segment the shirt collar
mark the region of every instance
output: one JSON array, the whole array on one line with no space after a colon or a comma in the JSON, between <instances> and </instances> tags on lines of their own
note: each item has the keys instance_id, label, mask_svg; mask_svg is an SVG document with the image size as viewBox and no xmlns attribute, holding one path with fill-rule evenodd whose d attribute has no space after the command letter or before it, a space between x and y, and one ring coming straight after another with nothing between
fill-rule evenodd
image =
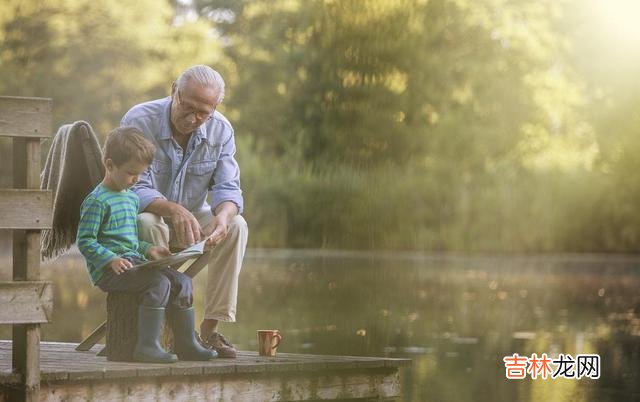
<instances>
[{"instance_id":1,"label":"shirt collar","mask_svg":"<svg viewBox=\"0 0 640 402\"><path fill-rule=\"evenodd\" d=\"M193 133L195 135L196 139L196 144L198 144L205 140L206 140L207 137L205 127L206 126L208 122L205 122L199 126L197 130Z\"/></svg>"}]
</instances>

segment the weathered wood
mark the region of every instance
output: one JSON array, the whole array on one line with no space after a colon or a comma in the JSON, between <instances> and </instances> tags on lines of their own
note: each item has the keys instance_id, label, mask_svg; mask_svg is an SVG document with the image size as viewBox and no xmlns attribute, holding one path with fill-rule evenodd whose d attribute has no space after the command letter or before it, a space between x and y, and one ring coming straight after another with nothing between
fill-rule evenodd
<instances>
[{"instance_id":1,"label":"weathered wood","mask_svg":"<svg viewBox=\"0 0 640 402\"><path fill-rule=\"evenodd\" d=\"M249 400L272 401L305 400L382 400L399 396L400 386L398 367L408 364L409 360L362 357L302 355L280 352L276 358L263 358L252 352L241 351L236 359L219 359L203 362L180 362L172 364L147 364L116 362L108 362L103 358L96 357L93 352L73 352L75 344L44 342L41 346L42 381L41 400L191 400L195 401L216 400ZM0 401L2 392L19 383L20 378L8 370L8 364L11 342L0 341ZM319 370L317 363L323 364L330 369Z\"/></svg>"},{"instance_id":2,"label":"weathered wood","mask_svg":"<svg viewBox=\"0 0 640 402\"><path fill-rule=\"evenodd\" d=\"M51 322L53 306L53 291L51 282L21 281L15 282L0 282L0 324L25 324L46 323Z\"/></svg>"},{"instance_id":3,"label":"weathered wood","mask_svg":"<svg viewBox=\"0 0 640 402\"><path fill-rule=\"evenodd\" d=\"M105 336L107 329L107 321L104 321L84 340L76 347L75 351L87 351L91 349L95 345Z\"/></svg>"},{"instance_id":4,"label":"weathered wood","mask_svg":"<svg viewBox=\"0 0 640 402\"><path fill-rule=\"evenodd\" d=\"M25 161L26 165L25 174L25 183L24 188L29 189L39 189L40 185L40 175L41 171L40 167L41 151L41 138L27 138L23 139L14 139L14 150L19 146L25 148ZM24 145L20 144L24 141ZM17 161L19 160L15 159L13 160ZM18 188L23 188L22 186Z\"/></svg>"},{"instance_id":5,"label":"weathered wood","mask_svg":"<svg viewBox=\"0 0 640 402\"><path fill-rule=\"evenodd\" d=\"M107 349L105 345L96 355L96 356L103 357L107 357ZM78 350L77 348L76 350Z\"/></svg>"},{"instance_id":6,"label":"weathered wood","mask_svg":"<svg viewBox=\"0 0 640 402\"><path fill-rule=\"evenodd\" d=\"M43 195L39 190L40 158L40 136L50 136L51 118L51 100L44 100L46 107L43 114L39 112L43 105L43 99L5 98L0 101L0 132L7 129L11 136L20 135L22 129L25 135L35 137L26 139L14 138L13 143L13 180L14 186L25 190L13 190L13 194L19 194L17 201L0 192L0 208L8 217L2 220L6 228L27 229L13 231L13 281L38 281L40 277L40 230L27 230L51 227L51 193ZM33 319L30 315L34 312L44 314L46 323L51 315L52 301L43 303L24 303L19 311L15 312L14 301L28 295L21 292L10 301L1 305L5 306L0 316L11 314L5 322L18 316L21 322L36 322L25 324L14 325L12 329L13 342L12 347L12 369L21 374L22 382L11 391L11 399L23 401L39 401L40 379L40 327L37 322L43 322L42 318ZM31 297L38 299L52 299L51 283L41 288L37 288L31 292ZM31 217L25 220L16 219L18 225L12 226L15 217ZM17 282L7 286L13 289L23 284ZM12 292L0 290L0 295L6 295ZM11 201L20 203L12 205ZM25 199L24 194L30 195Z\"/></svg>"},{"instance_id":7,"label":"weathered wood","mask_svg":"<svg viewBox=\"0 0 640 402\"><path fill-rule=\"evenodd\" d=\"M47 98L36 98L0 96L0 136L17 137L25 137L44 138L51 137L52 119L52 100Z\"/></svg>"},{"instance_id":8,"label":"weathered wood","mask_svg":"<svg viewBox=\"0 0 640 402\"><path fill-rule=\"evenodd\" d=\"M137 314L139 302L139 297L137 294L125 293L109 293L107 296L107 314L106 337L107 359L111 361L132 361L132 356L137 338L136 334L137 322Z\"/></svg>"},{"instance_id":9,"label":"weathered wood","mask_svg":"<svg viewBox=\"0 0 640 402\"><path fill-rule=\"evenodd\" d=\"M0 321L7 323L11 321L18 322L33 322L28 324L13 325L12 330L13 345L12 358L12 366L15 371L21 374L22 382L16 387L12 389L11 400L39 402L40 376L40 355L39 351L40 335L40 327L38 322L49 322L52 315L53 303L52 286L50 282L38 282L40 269L40 231L26 230L14 230L13 235L13 279L17 282L7 283L0 292ZM16 294L8 289L18 289L26 286L27 292L20 291ZM6 296L14 296L5 304ZM26 177L32 176L27 172Z\"/></svg>"},{"instance_id":10,"label":"weathered wood","mask_svg":"<svg viewBox=\"0 0 640 402\"><path fill-rule=\"evenodd\" d=\"M51 228L52 212L52 194L50 190L12 189L2 189L0 192L0 229L40 229Z\"/></svg>"},{"instance_id":11,"label":"weathered wood","mask_svg":"<svg viewBox=\"0 0 640 402\"><path fill-rule=\"evenodd\" d=\"M13 230L13 278L15 281L32 280L38 280L40 269L40 231L34 230Z\"/></svg>"},{"instance_id":12,"label":"weathered wood","mask_svg":"<svg viewBox=\"0 0 640 402\"><path fill-rule=\"evenodd\" d=\"M27 170L25 166L27 158L27 153L26 138L14 138L12 142L13 170L13 188L26 188L27 179L26 176Z\"/></svg>"},{"instance_id":13,"label":"weathered wood","mask_svg":"<svg viewBox=\"0 0 640 402\"><path fill-rule=\"evenodd\" d=\"M34 323L13 325L12 330L13 345L12 358L12 368L21 375L23 382L16 387L12 389L11 400L28 401L39 401L40 373L40 355L39 351L40 329L38 322L49 322L51 317L53 304L52 287L51 282L37 282L39 275L40 249L40 231L15 230L13 234L13 278L16 282L8 283L4 291L0 291L0 298L5 300L12 293L8 289L18 289L26 285L27 292L20 292L12 294L15 298L7 303L0 302L0 316L17 321ZM37 281L24 282L33 278Z\"/></svg>"},{"instance_id":14,"label":"weathered wood","mask_svg":"<svg viewBox=\"0 0 640 402\"><path fill-rule=\"evenodd\" d=\"M48 381L41 386L44 400L123 400L148 401L172 401L179 400L202 401L216 400L233 401L293 401L316 400L361 400L384 399L400 396L400 382L396 372L376 370L369 373L359 373L352 371L324 373L318 376L307 373L296 373L261 375L242 375L234 374L224 377L192 375L185 375L154 377L133 377L123 381L76 379L72 382L62 381Z\"/></svg>"}]
</instances>

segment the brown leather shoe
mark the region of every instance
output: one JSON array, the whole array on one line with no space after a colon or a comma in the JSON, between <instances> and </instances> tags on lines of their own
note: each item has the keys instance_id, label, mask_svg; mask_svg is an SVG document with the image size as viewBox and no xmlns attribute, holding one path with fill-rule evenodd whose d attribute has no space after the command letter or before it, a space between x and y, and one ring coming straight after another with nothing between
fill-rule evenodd
<instances>
[{"instance_id":1,"label":"brown leather shoe","mask_svg":"<svg viewBox=\"0 0 640 402\"><path fill-rule=\"evenodd\" d=\"M218 357L223 358L235 358L237 355L237 351L233 345L229 342L226 339L223 335L217 332L213 332L206 339L202 339L198 334L198 339L202 346L214 350L218 353Z\"/></svg>"}]
</instances>

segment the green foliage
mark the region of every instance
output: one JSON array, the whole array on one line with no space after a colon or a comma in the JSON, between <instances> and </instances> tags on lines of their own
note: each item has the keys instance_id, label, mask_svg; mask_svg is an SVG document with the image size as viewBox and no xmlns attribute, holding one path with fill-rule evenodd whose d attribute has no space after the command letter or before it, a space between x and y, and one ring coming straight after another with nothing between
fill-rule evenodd
<instances>
[{"instance_id":1,"label":"green foliage","mask_svg":"<svg viewBox=\"0 0 640 402\"><path fill-rule=\"evenodd\" d=\"M410 158L433 155L463 162L459 169L474 171L488 160L501 156L519 142L523 123L535 122L538 105L533 100L533 89L526 80L531 73L541 74L549 68L553 38L518 35L510 30L510 26L533 15L543 13L548 4L534 8L521 4L514 6L494 1L482 2L478 5L449 1L373 1L306 2L284 0L236 2L232 7L236 19L222 28L233 44L228 50L239 79L229 104L237 113L238 131L251 136L273 156L286 155L292 148L315 166L333 164L368 167L387 162L403 162ZM203 11L219 10L228 3L211 1ZM496 23L488 21L495 12L504 16ZM543 50L532 52L534 45Z\"/></svg>"},{"instance_id":2,"label":"green foliage","mask_svg":"<svg viewBox=\"0 0 640 402\"><path fill-rule=\"evenodd\" d=\"M209 25L203 22L180 24L174 24L174 12L168 3L146 0L133 2L120 0L105 2L85 0L24 1L11 0L0 4L0 77L0 92L9 95L50 97L54 99L54 120L56 125L82 119L88 121L102 134L118 125L122 114L136 102L167 94L172 80L183 68L197 62L217 62L216 42L208 38Z\"/></svg>"},{"instance_id":3,"label":"green foliage","mask_svg":"<svg viewBox=\"0 0 640 402\"><path fill-rule=\"evenodd\" d=\"M361 248L410 248L437 250L558 250L564 241L555 237L557 215L546 212L565 202L563 195L553 196L546 180L558 165L581 166L591 161L582 154L594 141L577 115L583 99L581 86L571 78L571 67L560 60L567 48L553 27L561 10L556 2L454 1L253 1L238 2L202 1L197 3L202 15L219 16L224 10L233 12L219 27L233 45L226 49L238 78L228 105L234 115L238 133L252 137L240 153L258 155L258 164L269 167L270 181L255 180L261 169L243 171L250 201L256 202L264 214L249 207L246 214L258 229L252 240L259 244ZM576 156L564 164L562 157L572 151ZM540 175L527 171L542 168Z\"/></svg>"}]
</instances>

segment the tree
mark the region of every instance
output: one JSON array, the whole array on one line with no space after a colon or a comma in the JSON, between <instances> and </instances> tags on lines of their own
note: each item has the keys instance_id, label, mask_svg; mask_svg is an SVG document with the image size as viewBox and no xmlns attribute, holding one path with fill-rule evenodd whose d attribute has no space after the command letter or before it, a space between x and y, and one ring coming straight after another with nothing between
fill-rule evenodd
<instances>
[{"instance_id":1,"label":"tree","mask_svg":"<svg viewBox=\"0 0 640 402\"><path fill-rule=\"evenodd\" d=\"M44 2L36 1L9 0L0 4L0 77L0 92L7 95L52 97L54 101L54 120L56 125L81 119L90 122L101 135L118 125L121 115L136 102L167 95L172 81L181 70L192 64L216 62L220 56L218 43L210 34L211 27L203 21L178 23L174 18L174 11L168 3L145 0L134 2L119 0L108 2L98 2L87 0L56 0Z\"/></svg>"}]
</instances>

